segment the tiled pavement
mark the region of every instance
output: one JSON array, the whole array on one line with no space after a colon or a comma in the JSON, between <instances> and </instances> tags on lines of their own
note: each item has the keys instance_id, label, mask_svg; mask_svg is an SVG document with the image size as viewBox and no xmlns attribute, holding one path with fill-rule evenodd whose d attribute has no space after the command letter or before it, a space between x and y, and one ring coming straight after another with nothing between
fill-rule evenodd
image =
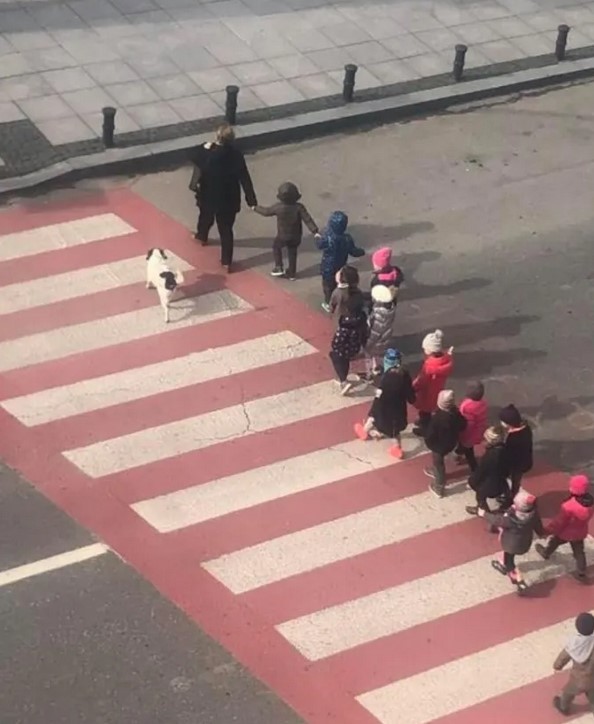
<instances>
[{"instance_id":1,"label":"tiled pavement","mask_svg":"<svg viewBox=\"0 0 594 724\"><path fill-rule=\"evenodd\" d=\"M358 63L357 89L369 88L436 75L451 70L454 44L465 41L470 47L466 66L480 66L550 53L554 48L557 27L562 21L571 25L570 48L594 45L594 2L567 0L335 0L105 0L0 0L0 121L7 124L29 119L53 146L96 138L101 130L101 108L107 104L117 106L117 132L124 133L222 115L225 87L228 83L240 85L240 110L252 110L340 94L344 63ZM7 159L0 140L0 155Z\"/></svg>"}]
</instances>

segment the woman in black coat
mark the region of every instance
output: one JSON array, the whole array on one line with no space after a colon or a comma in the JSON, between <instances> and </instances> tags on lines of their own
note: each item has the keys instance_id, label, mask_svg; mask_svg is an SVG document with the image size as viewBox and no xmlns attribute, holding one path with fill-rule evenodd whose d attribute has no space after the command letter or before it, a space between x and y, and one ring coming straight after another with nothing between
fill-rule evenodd
<instances>
[{"instance_id":1,"label":"woman in black coat","mask_svg":"<svg viewBox=\"0 0 594 724\"><path fill-rule=\"evenodd\" d=\"M466 511L472 515L476 515L479 508L486 512L490 512L488 504L488 499L502 498L501 510L508 509L512 502L506 474L507 470L504 443L504 432L500 427L492 426L485 431L484 438L486 445L485 451L476 468L471 474L467 484L476 492L476 506L467 506Z\"/></svg>"},{"instance_id":2,"label":"woman in black coat","mask_svg":"<svg viewBox=\"0 0 594 724\"><path fill-rule=\"evenodd\" d=\"M196 200L200 210L195 237L205 246L208 242L208 235L216 220L221 242L221 264L231 271L234 241L233 228L236 216L241 207L240 194L242 187L248 207L257 206L257 201L252 182L243 154L234 144L235 137L233 129L226 124L218 129L215 142L203 144L195 149L192 155L192 161L198 167L200 174L196 195Z\"/></svg>"}]
</instances>

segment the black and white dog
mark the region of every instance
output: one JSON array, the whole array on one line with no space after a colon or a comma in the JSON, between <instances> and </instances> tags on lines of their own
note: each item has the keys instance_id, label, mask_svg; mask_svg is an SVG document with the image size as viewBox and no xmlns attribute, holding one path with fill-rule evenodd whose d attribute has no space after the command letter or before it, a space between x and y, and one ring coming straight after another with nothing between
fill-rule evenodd
<instances>
[{"instance_id":1,"label":"black and white dog","mask_svg":"<svg viewBox=\"0 0 594 724\"><path fill-rule=\"evenodd\" d=\"M180 270L172 270L169 266L167 262L168 257L163 249L155 248L150 248L146 254L147 267L146 288L156 288L158 292L160 302L165 314L165 322L169 322L169 304L179 284L183 283L184 277Z\"/></svg>"}]
</instances>

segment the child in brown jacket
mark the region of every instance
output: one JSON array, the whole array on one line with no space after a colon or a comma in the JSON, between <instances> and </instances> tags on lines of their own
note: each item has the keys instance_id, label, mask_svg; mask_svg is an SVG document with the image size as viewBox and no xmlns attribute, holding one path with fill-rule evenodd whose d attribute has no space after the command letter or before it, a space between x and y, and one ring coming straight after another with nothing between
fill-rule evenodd
<instances>
[{"instance_id":1,"label":"child in brown jacket","mask_svg":"<svg viewBox=\"0 0 594 724\"><path fill-rule=\"evenodd\" d=\"M303 204L299 203L301 195L296 185L290 182L285 182L279 186L277 196L279 202L269 207L256 206L251 209L262 216L277 216L277 234L273 244L273 252L274 266L270 276L280 277L285 275L283 259L283 247L287 248L288 264L287 277L293 282L296 278L297 252L302 240L304 223L314 236L319 236L319 229Z\"/></svg>"},{"instance_id":2,"label":"child in brown jacket","mask_svg":"<svg viewBox=\"0 0 594 724\"><path fill-rule=\"evenodd\" d=\"M554 696L553 705L562 715L568 715L574 698L580 694L584 694L587 698L592 712L594 713L594 616L587 611L578 615L575 622L575 626L577 633L572 636L565 647L557 657L553 665L554 671L561 671L568 663L572 662L573 666L567 683L559 696Z\"/></svg>"}]
</instances>

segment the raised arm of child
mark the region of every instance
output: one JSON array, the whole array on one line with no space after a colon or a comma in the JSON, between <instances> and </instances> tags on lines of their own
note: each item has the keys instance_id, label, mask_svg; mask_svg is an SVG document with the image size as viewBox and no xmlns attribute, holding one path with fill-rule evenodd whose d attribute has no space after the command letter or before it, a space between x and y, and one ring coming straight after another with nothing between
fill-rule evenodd
<instances>
[{"instance_id":1,"label":"raised arm of child","mask_svg":"<svg viewBox=\"0 0 594 724\"><path fill-rule=\"evenodd\" d=\"M311 233L315 235L319 235L319 229L317 225L314 221L306 208L303 204L299 204L300 215L303 222Z\"/></svg>"}]
</instances>

